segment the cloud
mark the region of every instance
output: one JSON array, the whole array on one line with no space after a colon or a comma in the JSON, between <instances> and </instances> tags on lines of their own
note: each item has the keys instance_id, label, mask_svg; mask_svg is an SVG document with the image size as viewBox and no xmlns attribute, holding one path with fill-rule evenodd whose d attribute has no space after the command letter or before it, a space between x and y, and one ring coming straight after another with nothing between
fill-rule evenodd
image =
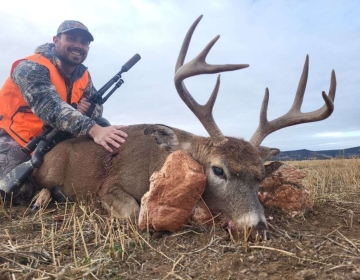
<instances>
[{"instance_id":1,"label":"cloud","mask_svg":"<svg viewBox=\"0 0 360 280\"><path fill-rule=\"evenodd\" d=\"M340 138L355 137L359 137L360 135L360 130L356 131L352 131L342 132L334 132L318 133L314 135L314 137L327 138Z\"/></svg>"},{"instance_id":2,"label":"cloud","mask_svg":"<svg viewBox=\"0 0 360 280\"><path fill-rule=\"evenodd\" d=\"M63 1L52 11L47 1L13 1L3 2L0 14L0 24L3 28L0 42L2 46L0 80L5 81L13 62L32 53L37 46L51 40L61 22L67 19L76 19L87 25L96 39L90 46L90 53L85 63L98 89L117 73L125 62L137 52L143 57L129 72L122 75L125 83L106 103L104 116L114 123L122 124L149 123L163 123L201 135L208 135L201 124L178 96L173 83L175 65L182 41L189 27L200 14L204 16L194 33L185 62L194 58L212 38L219 34L220 38L208 55L206 62L216 64L247 63L251 67L237 71L222 73L219 94L213 110L214 119L225 135L240 137L249 140L258 125L261 103L267 86L270 91L268 118L272 120L286 113L292 105L306 55L310 56L310 70L302 108L303 112L315 111L324 105L320 91L329 92L331 70L335 69L337 84L334 113L324 121L285 128L268 136L262 144L277 147L283 150L329 148L339 149L360 144L360 135L346 136L352 131L359 131L360 109L359 99L360 89L360 51L360 20L357 13L360 9L360 2L327 0L313 1L246 1L224 0L220 1L190 0L177 1L143 0ZM216 82L216 75L202 75L186 79L185 84L195 99L203 105L208 99ZM337 132L344 133L337 138L318 136ZM46 13L38 7L47 7L50 11Z\"/></svg>"}]
</instances>

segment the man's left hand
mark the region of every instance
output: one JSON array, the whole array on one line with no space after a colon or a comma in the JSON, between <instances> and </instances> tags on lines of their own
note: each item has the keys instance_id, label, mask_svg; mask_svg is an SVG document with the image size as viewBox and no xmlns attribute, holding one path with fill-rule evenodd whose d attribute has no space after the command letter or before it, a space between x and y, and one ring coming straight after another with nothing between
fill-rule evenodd
<instances>
[{"instance_id":1,"label":"man's left hand","mask_svg":"<svg viewBox=\"0 0 360 280\"><path fill-rule=\"evenodd\" d=\"M79 102L77 106L77 110L81 112L83 115L87 115L86 114L89 109L91 105L91 104L86 98L82 98Z\"/></svg>"}]
</instances>

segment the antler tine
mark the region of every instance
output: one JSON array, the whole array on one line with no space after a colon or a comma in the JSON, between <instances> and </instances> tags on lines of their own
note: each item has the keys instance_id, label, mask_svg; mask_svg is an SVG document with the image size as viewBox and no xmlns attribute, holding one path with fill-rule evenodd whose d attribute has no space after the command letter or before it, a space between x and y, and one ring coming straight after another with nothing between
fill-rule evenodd
<instances>
[{"instance_id":1,"label":"antler tine","mask_svg":"<svg viewBox=\"0 0 360 280\"><path fill-rule=\"evenodd\" d=\"M306 87L308 74L309 60L308 54L305 63L293 104L290 110L283 116L269 122L267 119L267 112L269 97L269 91L266 87L266 90L260 114L260 120L259 125L249 142L255 146L259 146L266 137L273 132L282 128L298 124L323 120L330 116L334 109L334 102L336 90L336 78L334 70L332 69L329 93L327 96L323 90L322 94L325 104L320 109L307 113L303 113L300 111Z\"/></svg>"},{"instance_id":2,"label":"antler tine","mask_svg":"<svg viewBox=\"0 0 360 280\"><path fill-rule=\"evenodd\" d=\"M305 63L303 69L302 75L301 75L299 83L292 108L291 107L290 111L294 110L295 111L300 111L301 106L303 101L303 99L305 92L307 83L309 66L309 57L310 56L306 55Z\"/></svg>"},{"instance_id":3,"label":"antler tine","mask_svg":"<svg viewBox=\"0 0 360 280\"><path fill-rule=\"evenodd\" d=\"M178 58L175 68L175 74L181 66L183 66L184 62L188 49L193 33L201 19L202 19L203 15L200 15L191 26L188 31L184 39Z\"/></svg>"},{"instance_id":4,"label":"antler tine","mask_svg":"<svg viewBox=\"0 0 360 280\"><path fill-rule=\"evenodd\" d=\"M217 126L212 114L213 107L217 96L220 84L220 74L218 77L213 91L207 103L203 105L198 104L188 91L183 81L187 78L190 77L202 74L209 74L236 70L248 67L248 64L235 64L213 65L207 64L205 61L207 55L220 36L219 35L209 42L199 55L189 62L184 65L184 62L193 33L202 17L201 14L192 25L186 35L183 42L175 68L175 73L174 82L179 95L184 102L196 116L200 121L211 137L215 145L219 145L227 140Z\"/></svg>"}]
</instances>

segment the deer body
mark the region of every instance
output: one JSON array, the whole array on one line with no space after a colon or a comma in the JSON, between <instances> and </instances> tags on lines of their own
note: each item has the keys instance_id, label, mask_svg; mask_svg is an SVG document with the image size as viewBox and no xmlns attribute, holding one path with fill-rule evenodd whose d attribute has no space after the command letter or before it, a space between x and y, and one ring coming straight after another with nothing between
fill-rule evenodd
<instances>
[{"instance_id":1,"label":"deer body","mask_svg":"<svg viewBox=\"0 0 360 280\"><path fill-rule=\"evenodd\" d=\"M268 160L280 152L280 150L259 146L265 137L275 131L291 125L322 120L330 116L333 111L336 86L335 73L332 71L329 94L321 93L325 102L323 107L313 112L305 113L300 112L307 80L309 60L307 56L293 105L286 115L271 121L267 121L267 109L270 92L266 89L260 115L259 126L250 141L223 136L212 115L212 111L220 85L219 75L213 92L205 105L198 104L187 90L183 80L191 76L237 70L248 67L247 64L210 65L205 62L206 56L219 37L215 37L198 56L184 65L184 61L192 35L201 18L200 16L190 28L185 37L175 68L175 86L180 97L204 126L211 137L202 137L180 130L163 125L132 125L123 129L128 135L127 142L111 154L88 138L84 137L68 140L61 143L45 156L44 164L32 174L39 188L49 188L54 198L63 198L63 194L73 200L80 199L90 194L99 197L105 207L113 212L119 218L137 217L141 198L149 190L149 179L153 172L160 170L167 156L173 151L184 150L203 166L207 179L207 184L203 195L203 199L214 216L218 215L220 222L225 226L243 228L244 224L261 232L267 228L263 210L257 196L259 185L264 176L264 161Z\"/></svg>"},{"instance_id":2,"label":"deer body","mask_svg":"<svg viewBox=\"0 0 360 280\"><path fill-rule=\"evenodd\" d=\"M160 170L170 152L180 149L188 153L203 166L207 176L207 184L203 198L210 210L215 215L220 214L220 220L224 226L236 222L240 224L244 214L248 216L249 226L259 226L265 227L265 219L262 207L257 198L258 185L264 175L264 169L258 151L247 142L240 139L230 138L228 142L220 147L214 146L210 138L197 136L187 132L161 125L132 125L123 129L129 135L125 144L111 154L87 137L81 137L62 142L46 155L44 164L33 173L34 179L38 186L49 189L51 193L59 198L63 196L75 201L86 197L90 194L98 197L106 209L113 209L114 215L125 220L128 216L133 219L138 216L141 198L149 188L149 179L153 172ZM223 170L223 174L219 174L219 170Z\"/></svg>"}]
</instances>

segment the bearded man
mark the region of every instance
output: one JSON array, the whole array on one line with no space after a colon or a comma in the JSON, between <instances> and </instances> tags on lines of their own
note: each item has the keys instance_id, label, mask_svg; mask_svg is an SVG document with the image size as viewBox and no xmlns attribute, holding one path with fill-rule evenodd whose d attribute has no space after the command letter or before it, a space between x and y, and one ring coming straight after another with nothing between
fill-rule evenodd
<instances>
[{"instance_id":1,"label":"bearded man","mask_svg":"<svg viewBox=\"0 0 360 280\"><path fill-rule=\"evenodd\" d=\"M75 136L87 135L93 139L95 143L102 145L107 151L112 152L112 146L117 148L126 141L127 134L121 130L122 125L111 125L101 117L103 109L101 105L96 105L91 117L86 116L91 104L88 99L96 93L87 68L82 64L88 55L90 44L95 39L85 25L78 21L66 20L59 27L56 34L53 38L53 43L48 43L37 47L34 54L14 62L8 78L0 91L0 179L19 164L30 159L30 155L21 151L30 140L42 133L45 124L59 130L68 132Z\"/></svg>"}]
</instances>

